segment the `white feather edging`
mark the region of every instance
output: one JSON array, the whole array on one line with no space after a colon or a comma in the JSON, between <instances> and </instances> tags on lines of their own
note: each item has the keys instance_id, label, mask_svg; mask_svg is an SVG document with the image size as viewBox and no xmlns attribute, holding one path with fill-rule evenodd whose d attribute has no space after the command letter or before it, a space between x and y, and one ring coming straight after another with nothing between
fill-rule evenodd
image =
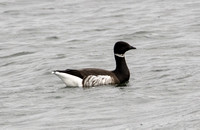
<instances>
[{"instance_id":1,"label":"white feather edging","mask_svg":"<svg viewBox=\"0 0 200 130\"><path fill-rule=\"evenodd\" d=\"M126 56L123 54L116 54L114 55L122 58Z\"/></svg>"}]
</instances>

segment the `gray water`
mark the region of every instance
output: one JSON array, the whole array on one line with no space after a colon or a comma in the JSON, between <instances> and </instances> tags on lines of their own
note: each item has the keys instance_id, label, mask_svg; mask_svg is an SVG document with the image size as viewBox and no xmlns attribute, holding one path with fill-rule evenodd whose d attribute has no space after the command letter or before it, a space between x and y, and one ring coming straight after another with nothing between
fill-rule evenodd
<instances>
[{"instance_id":1,"label":"gray water","mask_svg":"<svg viewBox=\"0 0 200 130\"><path fill-rule=\"evenodd\" d=\"M142 129L147 130L151 129L172 130L196 130L200 129L200 35L200 0L147 0L143 1L139 0L115 0L111 1L103 0L99 1L85 0L35 0L31 1L25 0L0 0L0 97L0 129L3 130L71 130L97 130L101 129L116 130L138 130ZM72 68L75 69L91 67L100 68L110 70L115 69L115 63L113 53L113 44L120 40L125 41L138 48L126 53L126 59L131 73L131 77L127 86L116 87L114 86L103 86L85 89L81 88L67 88L59 78L51 74L51 70Z\"/></svg>"}]
</instances>

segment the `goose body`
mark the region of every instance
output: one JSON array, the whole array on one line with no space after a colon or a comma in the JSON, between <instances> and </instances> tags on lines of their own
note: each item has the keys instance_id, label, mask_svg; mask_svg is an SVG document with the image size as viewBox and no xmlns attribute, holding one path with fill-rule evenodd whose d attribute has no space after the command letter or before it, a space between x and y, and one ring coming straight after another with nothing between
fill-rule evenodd
<instances>
[{"instance_id":1,"label":"goose body","mask_svg":"<svg viewBox=\"0 0 200 130\"><path fill-rule=\"evenodd\" d=\"M64 70L56 70L52 72L54 74L58 76L66 85L66 86L77 87L88 87L104 85L111 85L124 83L128 81L130 77L130 73L125 60L125 55L124 57L125 52L131 49L136 49L135 47L131 46L127 43L122 41L120 41L116 43L114 47L114 52L116 64L116 66L115 70L111 71L106 70L102 69L92 68L88 68L77 70L70 69Z\"/></svg>"}]
</instances>

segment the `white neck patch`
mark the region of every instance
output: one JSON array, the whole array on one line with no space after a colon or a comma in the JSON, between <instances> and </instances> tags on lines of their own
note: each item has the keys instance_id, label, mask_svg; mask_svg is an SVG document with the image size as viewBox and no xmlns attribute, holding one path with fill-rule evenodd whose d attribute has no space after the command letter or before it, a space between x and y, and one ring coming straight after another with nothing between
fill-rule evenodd
<instances>
[{"instance_id":1,"label":"white neck patch","mask_svg":"<svg viewBox=\"0 0 200 130\"><path fill-rule=\"evenodd\" d=\"M115 56L123 58L126 56L123 54L115 54Z\"/></svg>"}]
</instances>

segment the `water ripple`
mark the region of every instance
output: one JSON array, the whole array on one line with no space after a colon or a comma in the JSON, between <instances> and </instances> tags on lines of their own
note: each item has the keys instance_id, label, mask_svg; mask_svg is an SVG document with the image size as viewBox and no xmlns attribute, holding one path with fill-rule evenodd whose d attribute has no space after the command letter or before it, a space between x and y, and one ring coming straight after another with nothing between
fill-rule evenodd
<instances>
[{"instance_id":1,"label":"water ripple","mask_svg":"<svg viewBox=\"0 0 200 130\"><path fill-rule=\"evenodd\" d=\"M0 2L1 25L0 36L0 78L0 128L5 129L72 129L87 129L91 130L96 129L194 129L200 129L199 112L200 105L199 101L200 93L199 89L200 79L200 61L199 59L200 53L199 49L200 23L199 9L200 1L195 0L185 1L175 0L171 1L163 0L134 1L132 0L124 1L120 0L110 1L103 0L99 1L85 0L66 1L52 0L35 0L31 1L25 0L4 0ZM114 43L119 40L124 40L137 48L136 50L127 52L126 57L127 62L131 75L129 83L124 86L103 86L84 89L80 88L72 88L66 87L58 78L51 74L51 70L68 68L75 69L93 67L111 70L116 67L112 50Z\"/></svg>"},{"instance_id":2,"label":"water ripple","mask_svg":"<svg viewBox=\"0 0 200 130\"><path fill-rule=\"evenodd\" d=\"M1 58L9 58L22 56L27 55L34 54L36 52L29 52L23 51L25 52L20 52L9 55L0 57Z\"/></svg>"}]
</instances>

